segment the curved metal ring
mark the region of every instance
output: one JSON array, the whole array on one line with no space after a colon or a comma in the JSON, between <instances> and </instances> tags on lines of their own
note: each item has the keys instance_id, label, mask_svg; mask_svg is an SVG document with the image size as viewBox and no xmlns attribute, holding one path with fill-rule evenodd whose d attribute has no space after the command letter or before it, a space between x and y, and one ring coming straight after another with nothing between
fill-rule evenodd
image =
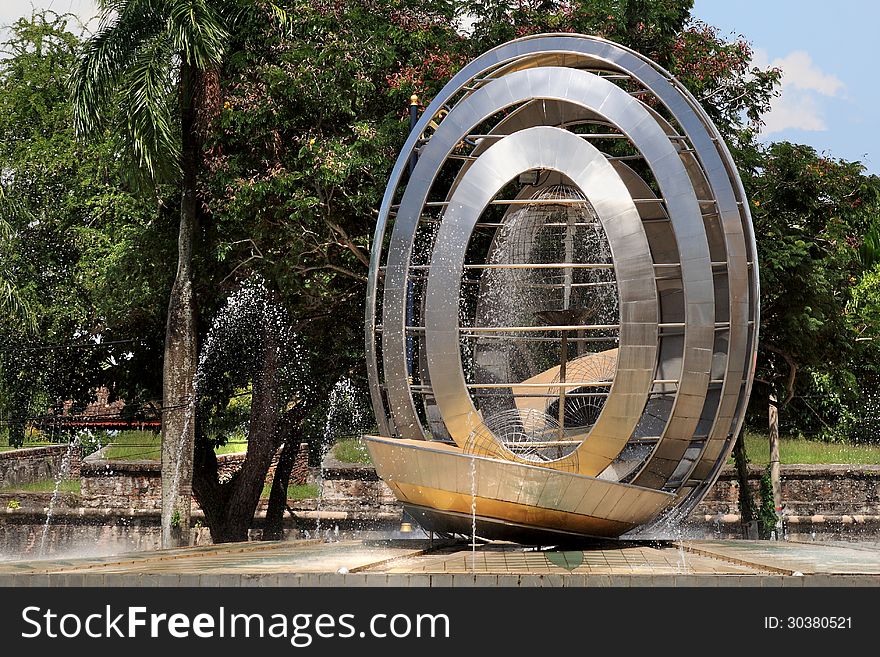
<instances>
[{"instance_id":1,"label":"curved metal ring","mask_svg":"<svg viewBox=\"0 0 880 657\"><path fill-rule=\"evenodd\" d=\"M579 474L597 475L616 457L633 431L652 385L657 349L657 297L653 288L638 283L653 279L650 251L635 204L612 166L598 149L566 130L553 127L535 127L518 131L491 146L473 163L453 194L437 235L427 286L425 324L428 361L435 398L451 437L462 447L482 421L467 392L460 354L458 312L461 275L469 238L482 212L500 189L518 174L536 168L556 171L568 177L588 197L605 231L612 253L619 287L621 312L628 320L621 323L617 373L608 398L589 436L584 436L576 452L560 460L577 462Z\"/></svg>"}]
</instances>

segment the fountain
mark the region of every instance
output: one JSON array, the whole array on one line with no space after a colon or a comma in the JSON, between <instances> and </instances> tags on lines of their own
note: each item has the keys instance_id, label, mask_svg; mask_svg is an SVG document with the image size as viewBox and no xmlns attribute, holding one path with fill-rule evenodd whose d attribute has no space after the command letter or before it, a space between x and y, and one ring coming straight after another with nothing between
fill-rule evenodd
<instances>
[{"instance_id":1,"label":"fountain","mask_svg":"<svg viewBox=\"0 0 880 657\"><path fill-rule=\"evenodd\" d=\"M758 315L754 243L747 204L729 153L695 100L664 71L632 51L600 39L574 35L540 35L501 46L464 67L427 109L395 166L377 226L367 303L367 362L377 434L363 438L377 469L408 513L428 531L470 539L442 554L427 541L352 541L326 509L325 457L336 439L371 431L369 414L352 379L340 378L329 393L321 446L315 540L183 551L173 559L139 555L125 563L78 563L80 582L127 568L150 579L157 570L240 585L243 572L263 578L267 558L279 583L314 585L328 574L334 583L452 583L457 573L469 583L536 583L533 566L576 585L575 576L618 576L624 567L604 557L632 549L652 573L648 578L695 574L761 577L786 573L788 554L802 560L805 549L795 543L776 561L759 553L745 559L735 544L688 547L682 521L717 479L741 424L754 370ZM294 334L266 300L266 288L256 279L234 294L213 323L202 352L194 387L199 400L236 377L256 375L258 332L267 329L296 354ZM851 575L880 578L877 560L838 546L830 554L846 558ZM283 374L289 387L304 386L301 363L294 357ZM58 478L43 529L40 551L44 553L60 484ZM820 574L830 558L806 571L789 569L792 576ZM476 559L477 548L503 553L503 559ZM178 466L171 479L176 499L183 478ZM595 550L567 549L567 544L590 542ZM423 128L431 120L439 127L426 138ZM194 405L185 423L202 419ZM521 545L485 543L496 537ZM606 539L625 539L608 550ZM402 173L418 155L409 178ZM0 578L20 576L9 567Z\"/></svg>"},{"instance_id":2,"label":"fountain","mask_svg":"<svg viewBox=\"0 0 880 657\"><path fill-rule=\"evenodd\" d=\"M758 322L758 283L754 237L743 189L728 149L699 103L665 71L639 54L600 38L567 34L530 37L499 46L462 68L425 110L398 158L383 200L373 246L366 312L367 366L379 434L365 438L377 470L410 514L429 530L547 544L660 531L674 525L697 505L717 478L741 426L753 378ZM479 472L472 485L468 469Z\"/></svg>"},{"instance_id":3,"label":"fountain","mask_svg":"<svg viewBox=\"0 0 880 657\"><path fill-rule=\"evenodd\" d=\"M67 450L62 458L60 467L54 482L54 487L52 496L46 512L46 518L41 537L39 552L39 556L45 556L47 552L47 542L51 523L54 511L59 497L61 484L70 475L71 457L75 446L79 444L79 440L75 437L68 442Z\"/></svg>"},{"instance_id":4,"label":"fountain","mask_svg":"<svg viewBox=\"0 0 880 657\"><path fill-rule=\"evenodd\" d=\"M324 495L324 474L325 460L339 438L355 438L359 440L361 435L368 427L370 423L368 408L361 398L361 395L353 381L348 377L342 377L333 385L328 400L328 409L321 439L319 454L318 495L316 509L316 537L321 539L322 517L322 510ZM338 538L338 525L334 535Z\"/></svg>"}]
</instances>

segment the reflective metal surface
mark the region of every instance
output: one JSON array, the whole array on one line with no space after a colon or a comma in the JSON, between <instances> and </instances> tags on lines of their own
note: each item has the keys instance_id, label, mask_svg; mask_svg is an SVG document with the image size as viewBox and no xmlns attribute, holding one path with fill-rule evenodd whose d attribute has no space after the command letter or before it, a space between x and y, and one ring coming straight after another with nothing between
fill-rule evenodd
<instances>
[{"instance_id":1,"label":"reflective metal surface","mask_svg":"<svg viewBox=\"0 0 880 657\"><path fill-rule=\"evenodd\" d=\"M535 527L592 537L615 537L633 529L654 517L675 498L669 493L523 464L465 454L460 450L427 442L366 437L366 443L379 474L404 504L470 516L474 510L477 517L528 527Z\"/></svg>"},{"instance_id":2,"label":"reflective metal surface","mask_svg":"<svg viewBox=\"0 0 880 657\"><path fill-rule=\"evenodd\" d=\"M606 525L521 511L518 500L486 497L495 524L510 521L505 530L548 522L556 530L605 537L647 524L664 510L669 518L689 512L714 481L740 427L753 376L758 322L758 289L754 237L744 193L729 152L705 112L671 75L637 53L602 39L568 34L527 37L497 47L465 66L429 105L401 152L384 197L374 238L366 311L367 365L380 434L401 440L392 465L383 466L398 496L427 518L442 498L445 522L454 523L462 500L443 496L459 490L430 470L436 463L415 447L427 439L443 452L489 460L514 478L522 467L573 478L565 486L595 488L594 480L621 486L603 503L616 511L640 508L631 490L656 491L665 500L633 524L616 516ZM607 263L581 250L598 248L603 241L611 251ZM603 362L603 376L586 377L584 366ZM615 308L616 317L589 318L601 308ZM540 259L504 259L511 249ZM526 497L525 505L543 509L546 499ZM407 163L415 152L419 161L407 177ZM545 196L548 189L571 190L554 197ZM408 463L421 463L401 480Z\"/></svg>"}]
</instances>

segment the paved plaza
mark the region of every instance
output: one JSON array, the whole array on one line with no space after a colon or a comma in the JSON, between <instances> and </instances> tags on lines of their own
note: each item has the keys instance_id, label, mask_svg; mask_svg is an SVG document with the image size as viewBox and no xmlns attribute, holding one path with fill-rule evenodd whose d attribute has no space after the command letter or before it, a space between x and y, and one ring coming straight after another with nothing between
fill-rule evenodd
<instances>
[{"instance_id":1,"label":"paved plaza","mask_svg":"<svg viewBox=\"0 0 880 657\"><path fill-rule=\"evenodd\" d=\"M482 586L880 586L880 551L875 543L815 543L751 541L611 542L582 550L538 550L507 543L469 544L416 539L324 542L309 540L266 543L243 543L147 552L104 557L0 562L0 586Z\"/></svg>"}]
</instances>

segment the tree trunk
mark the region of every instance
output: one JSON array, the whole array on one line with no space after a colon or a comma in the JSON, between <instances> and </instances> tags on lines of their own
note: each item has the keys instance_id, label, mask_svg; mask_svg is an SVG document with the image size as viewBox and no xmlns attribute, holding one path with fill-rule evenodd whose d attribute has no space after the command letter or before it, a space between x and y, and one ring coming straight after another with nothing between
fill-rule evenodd
<instances>
[{"instance_id":1,"label":"tree trunk","mask_svg":"<svg viewBox=\"0 0 880 657\"><path fill-rule=\"evenodd\" d=\"M779 433L779 427L777 401L775 394L771 393L769 397L768 411L770 460L769 465L770 475L774 501L774 506L778 520L776 524L778 530L781 519L782 511L782 504L780 474Z\"/></svg>"},{"instance_id":2,"label":"tree trunk","mask_svg":"<svg viewBox=\"0 0 880 657\"><path fill-rule=\"evenodd\" d=\"M278 350L271 331L267 331L264 349L263 368L254 378L248 441L247 456L235 480L226 516L229 530L235 536L234 540L247 540L247 531L252 523L270 464L279 444L278 428L279 414Z\"/></svg>"},{"instance_id":3,"label":"tree trunk","mask_svg":"<svg viewBox=\"0 0 880 657\"><path fill-rule=\"evenodd\" d=\"M736 440L733 452L739 490L739 504L742 526L747 538L753 537L749 534L751 534L752 523L755 522L755 507L748 479L748 461L744 441L744 435L741 431Z\"/></svg>"},{"instance_id":4,"label":"tree trunk","mask_svg":"<svg viewBox=\"0 0 880 657\"><path fill-rule=\"evenodd\" d=\"M290 479L290 475L300 447L298 440L292 435L288 435L280 455L273 480L268 503L263 534L263 540L281 540L283 536L283 524L284 514L287 509L287 491Z\"/></svg>"},{"instance_id":5,"label":"tree trunk","mask_svg":"<svg viewBox=\"0 0 880 657\"><path fill-rule=\"evenodd\" d=\"M182 137L181 170L182 174L180 219L178 241L178 266L169 301L163 367L162 458L162 548L189 545L193 455L195 431L195 379L198 361L196 314L193 287L193 251L197 230L196 177L199 153L198 141L193 130L193 82L196 72L184 62L181 66L179 90Z\"/></svg>"},{"instance_id":6,"label":"tree trunk","mask_svg":"<svg viewBox=\"0 0 880 657\"><path fill-rule=\"evenodd\" d=\"M205 440L200 440L196 452L198 458L194 479L195 493L202 509L214 543L248 541L248 535L272 459L279 445L279 420L278 345L271 332L267 332L263 349L262 368L254 376L247 453L240 470L227 482L220 484L218 478L217 459L210 444Z\"/></svg>"}]
</instances>

